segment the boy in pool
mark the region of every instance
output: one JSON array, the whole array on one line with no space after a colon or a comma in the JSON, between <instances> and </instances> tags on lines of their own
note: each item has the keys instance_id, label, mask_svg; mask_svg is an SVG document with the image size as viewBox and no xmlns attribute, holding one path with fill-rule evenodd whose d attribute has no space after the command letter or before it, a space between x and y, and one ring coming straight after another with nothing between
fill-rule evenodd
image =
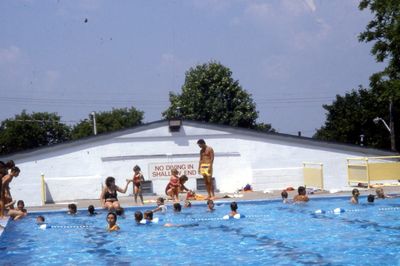
<instances>
[{"instance_id":1,"label":"boy in pool","mask_svg":"<svg viewBox=\"0 0 400 266\"><path fill-rule=\"evenodd\" d=\"M177 202L178 203L174 203L173 208L175 213L177 213L181 212L182 207L181 204Z\"/></svg>"},{"instance_id":2,"label":"boy in pool","mask_svg":"<svg viewBox=\"0 0 400 266\"><path fill-rule=\"evenodd\" d=\"M207 202L207 210L208 212L212 212L216 209L214 209L214 204L213 200L209 199Z\"/></svg>"},{"instance_id":3,"label":"boy in pool","mask_svg":"<svg viewBox=\"0 0 400 266\"><path fill-rule=\"evenodd\" d=\"M234 216L240 213L237 212L238 206L236 202L232 202L230 205L231 211L229 214L229 216L233 217Z\"/></svg>"},{"instance_id":4,"label":"boy in pool","mask_svg":"<svg viewBox=\"0 0 400 266\"><path fill-rule=\"evenodd\" d=\"M73 215L77 214L77 205L73 203L72 203L68 205L68 213L69 215Z\"/></svg>"},{"instance_id":5,"label":"boy in pool","mask_svg":"<svg viewBox=\"0 0 400 266\"><path fill-rule=\"evenodd\" d=\"M157 200L157 208L152 211L152 212L156 212L161 211L159 212L165 213L167 210L167 208L164 203L164 198L160 197Z\"/></svg>"},{"instance_id":6,"label":"boy in pool","mask_svg":"<svg viewBox=\"0 0 400 266\"><path fill-rule=\"evenodd\" d=\"M137 224L141 224L140 223L143 219L143 215L141 211L136 211L134 215L135 221Z\"/></svg>"},{"instance_id":7,"label":"boy in pool","mask_svg":"<svg viewBox=\"0 0 400 266\"><path fill-rule=\"evenodd\" d=\"M293 202L295 203L304 202L308 202L309 200L308 196L306 195L306 191L305 187L301 186L299 186L298 189L298 195L297 195L293 198Z\"/></svg>"},{"instance_id":8,"label":"boy in pool","mask_svg":"<svg viewBox=\"0 0 400 266\"><path fill-rule=\"evenodd\" d=\"M375 197L374 195L370 194L369 194L367 198L368 203L374 203Z\"/></svg>"},{"instance_id":9,"label":"boy in pool","mask_svg":"<svg viewBox=\"0 0 400 266\"><path fill-rule=\"evenodd\" d=\"M360 194L359 190L355 188L355 189L352 190L352 194L351 203L354 204L358 204L358 199Z\"/></svg>"},{"instance_id":10,"label":"boy in pool","mask_svg":"<svg viewBox=\"0 0 400 266\"><path fill-rule=\"evenodd\" d=\"M282 200L284 204L285 204L289 203L288 198L288 194L286 190L283 190L281 193Z\"/></svg>"},{"instance_id":11,"label":"boy in pool","mask_svg":"<svg viewBox=\"0 0 400 266\"><path fill-rule=\"evenodd\" d=\"M95 212L95 209L93 205L89 205L88 208L88 212L89 216L93 216L97 215L97 212Z\"/></svg>"},{"instance_id":12,"label":"boy in pool","mask_svg":"<svg viewBox=\"0 0 400 266\"><path fill-rule=\"evenodd\" d=\"M190 201L189 200L185 200L184 207L186 208L190 208L192 205Z\"/></svg>"},{"instance_id":13,"label":"boy in pool","mask_svg":"<svg viewBox=\"0 0 400 266\"><path fill-rule=\"evenodd\" d=\"M107 229L107 231L112 232L112 231L116 231L120 230L120 227L116 224L117 220L117 215L115 213L111 212L109 212L106 219L107 219L108 224Z\"/></svg>"}]
</instances>

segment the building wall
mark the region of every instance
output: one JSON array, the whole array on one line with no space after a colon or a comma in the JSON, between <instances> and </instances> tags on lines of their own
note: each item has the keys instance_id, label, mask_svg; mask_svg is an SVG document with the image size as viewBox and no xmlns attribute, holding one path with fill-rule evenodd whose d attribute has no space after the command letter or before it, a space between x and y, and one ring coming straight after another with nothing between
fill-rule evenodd
<instances>
[{"instance_id":1,"label":"building wall","mask_svg":"<svg viewBox=\"0 0 400 266\"><path fill-rule=\"evenodd\" d=\"M13 158L21 170L21 175L11 183L12 194L15 199L23 199L28 206L41 205L41 176L43 172L47 184L48 198L57 201L71 201L75 199L91 199L99 197L106 176L115 176L117 186L124 187L127 179L132 177L132 169L135 164L140 166L146 179L152 180L154 192L162 196L169 177L153 177L149 167L153 165L178 165L193 162L197 171L199 155L199 148L196 143L199 138L203 138L215 150L214 175L218 189L222 192L233 192L249 183L257 190L272 189L279 189L289 186L296 186L302 183L302 162L324 163L325 188L329 189L334 188L342 188L347 185L346 158L354 156L364 156L364 153L335 149L293 141L289 138L276 137L266 134L252 134L244 131L215 126L209 127L186 121L180 131L171 133L166 122L143 127L138 130L129 130L119 133L93 137L88 141L80 141L47 148ZM197 173L189 176L187 187L195 189ZM132 194L132 184L128 191Z\"/></svg>"}]
</instances>

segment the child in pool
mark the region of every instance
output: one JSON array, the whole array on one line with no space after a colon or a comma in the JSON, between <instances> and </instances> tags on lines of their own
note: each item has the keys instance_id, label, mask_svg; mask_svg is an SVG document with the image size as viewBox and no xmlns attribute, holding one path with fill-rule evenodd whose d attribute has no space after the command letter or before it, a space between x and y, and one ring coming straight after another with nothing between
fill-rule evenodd
<instances>
[{"instance_id":1,"label":"child in pool","mask_svg":"<svg viewBox=\"0 0 400 266\"><path fill-rule=\"evenodd\" d=\"M233 217L234 216L239 213L237 212L238 206L236 202L232 202L230 205L231 211L229 214L229 216Z\"/></svg>"},{"instance_id":2,"label":"child in pool","mask_svg":"<svg viewBox=\"0 0 400 266\"><path fill-rule=\"evenodd\" d=\"M175 213L177 213L181 212L182 207L180 203L178 202L176 203L174 203L173 208Z\"/></svg>"},{"instance_id":3,"label":"child in pool","mask_svg":"<svg viewBox=\"0 0 400 266\"><path fill-rule=\"evenodd\" d=\"M213 212L215 210L214 207L215 206L213 200L209 199L208 201L207 199L207 211L209 212Z\"/></svg>"},{"instance_id":4,"label":"child in pool","mask_svg":"<svg viewBox=\"0 0 400 266\"><path fill-rule=\"evenodd\" d=\"M117 220L117 215L115 213L111 212L109 212L106 219L107 219L108 224L107 229L107 231L112 232L112 231L116 231L120 230L120 227L116 224Z\"/></svg>"},{"instance_id":5,"label":"child in pool","mask_svg":"<svg viewBox=\"0 0 400 266\"><path fill-rule=\"evenodd\" d=\"M298 189L298 195L297 195L293 198L293 202L297 203L302 202L308 202L309 200L308 196L306 195L306 191L305 187L301 186L299 186Z\"/></svg>"},{"instance_id":6,"label":"child in pool","mask_svg":"<svg viewBox=\"0 0 400 266\"><path fill-rule=\"evenodd\" d=\"M143 219L143 215L141 211L136 211L134 215L135 221L137 224L141 224L140 223Z\"/></svg>"},{"instance_id":7,"label":"child in pool","mask_svg":"<svg viewBox=\"0 0 400 266\"><path fill-rule=\"evenodd\" d=\"M160 212L165 213L167 210L167 208L164 203L164 198L160 197L157 200L157 208L152 211L153 213L156 212Z\"/></svg>"},{"instance_id":8,"label":"child in pool","mask_svg":"<svg viewBox=\"0 0 400 266\"><path fill-rule=\"evenodd\" d=\"M383 188L377 188L376 191L376 198L379 199L391 198L391 196L389 196L385 195Z\"/></svg>"},{"instance_id":9,"label":"child in pool","mask_svg":"<svg viewBox=\"0 0 400 266\"><path fill-rule=\"evenodd\" d=\"M19 200L17 203L17 208L15 209L11 209L8 211L8 215L15 220L21 219L27 215L27 210L23 207L25 207L24 202L23 200Z\"/></svg>"},{"instance_id":10,"label":"child in pool","mask_svg":"<svg viewBox=\"0 0 400 266\"><path fill-rule=\"evenodd\" d=\"M355 188L355 189L352 190L352 196L351 200L350 200L352 204L358 204L358 199L360 194L359 190Z\"/></svg>"},{"instance_id":11,"label":"child in pool","mask_svg":"<svg viewBox=\"0 0 400 266\"><path fill-rule=\"evenodd\" d=\"M289 203L288 198L288 192L285 190L284 189L281 193L282 200L284 204L285 204Z\"/></svg>"},{"instance_id":12,"label":"child in pool","mask_svg":"<svg viewBox=\"0 0 400 266\"><path fill-rule=\"evenodd\" d=\"M95 212L95 209L93 205L89 205L88 208L88 212L89 216L93 216L97 215L97 212Z\"/></svg>"},{"instance_id":13,"label":"child in pool","mask_svg":"<svg viewBox=\"0 0 400 266\"><path fill-rule=\"evenodd\" d=\"M370 203L374 203L375 197L374 195L370 194L369 194L367 198L367 202Z\"/></svg>"},{"instance_id":14,"label":"child in pool","mask_svg":"<svg viewBox=\"0 0 400 266\"><path fill-rule=\"evenodd\" d=\"M68 213L69 215L73 215L77 214L77 205L73 203L72 203L68 205Z\"/></svg>"}]
</instances>

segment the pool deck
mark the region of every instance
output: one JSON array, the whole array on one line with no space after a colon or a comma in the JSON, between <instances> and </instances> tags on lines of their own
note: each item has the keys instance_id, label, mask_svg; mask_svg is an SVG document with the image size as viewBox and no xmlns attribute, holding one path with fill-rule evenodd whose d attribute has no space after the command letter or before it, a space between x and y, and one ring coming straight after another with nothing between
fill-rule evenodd
<instances>
[{"instance_id":1,"label":"pool deck","mask_svg":"<svg viewBox=\"0 0 400 266\"><path fill-rule=\"evenodd\" d=\"M281 198L280 194L281 190L276 190L264 192L258 191L231 193L223 194L217 192L215 201L238 201L236 202L252 200L277 200ZM67 210L68 204L73 203L77 204L78 209L86 210L89 205L93 205L97 208L102 208L99 199L89 199L87 200L78 200L66 202L58 202L44 205L44 206L27 207L28 213L33 212L60 211ZM310 199L317 197L348 197L350 200L351 194L351 190L354 188L358 188L360 192L360 196L366 196L370 194L375 195L376 188L349 187L339 191L316 191L312 194L309 194ZM143 206L134 203L133 195L127 196L119 196L119 200L122 207L126 207ZM152 208L155 206L156 200L159 196L157 195L152 195L150 196L144 196L144 206L148 206ZM400 196L400 186L385 186L384 189L386 195L395 194ZM4 217L3 219L0 219L0 237L8 221L8 217ZM292 191L288 191L289 197L287 198L292 199L297 194L296 190ZM206 202L204 201L191 201L193 204ZM181 202L184 200L184 194L180 194ZM167 204L172 204L172 200L167 200ZM206 195L203 191L200 195Z\"/></svg>"}]
</instances>

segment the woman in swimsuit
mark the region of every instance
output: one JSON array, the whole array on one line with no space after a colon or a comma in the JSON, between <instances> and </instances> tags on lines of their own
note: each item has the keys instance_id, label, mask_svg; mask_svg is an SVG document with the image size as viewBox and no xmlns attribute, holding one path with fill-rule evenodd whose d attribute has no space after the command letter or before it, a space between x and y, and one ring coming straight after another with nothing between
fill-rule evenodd
<instances>
[{"instance_id":1,"label":"woman in swimsuit","mask_svg":"<svg viewBox=\"0 0 400 266\"><path fill-rule=\"evenodd\" d=\"M117 192L124 193L126 193L128 185L133 180L128 180L124 189L121 188L116 185L115 184L115 178L110 176L111 177L107 177L105 182L105 186L102 191L100 198L103 208L105 208L109 210L118 209L120 208L120 204L119 204L117 196Z\"/></svg>"}]
</instances>

